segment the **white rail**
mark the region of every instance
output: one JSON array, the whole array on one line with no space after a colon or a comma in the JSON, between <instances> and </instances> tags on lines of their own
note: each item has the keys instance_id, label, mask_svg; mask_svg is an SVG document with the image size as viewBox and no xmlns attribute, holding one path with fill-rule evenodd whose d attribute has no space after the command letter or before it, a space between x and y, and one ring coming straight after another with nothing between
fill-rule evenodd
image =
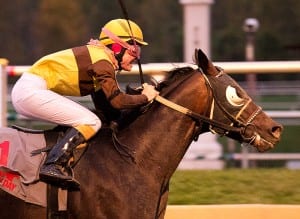
<instances>
[{"instance_id":1,"label":"white rail","mask_svg":"<svg viewBox=\"0 0 300 219\"><path fill-rule=\"evenodd\" d=\"M236 160L242 160L246 158L246 159L251 160L300 160L300 153L247 153L246 155L242 153L233 153L230 158Z\"/></svg>"},{"instance_id":2,"label":"white rail","mask_svg":"<svg viewBox=\"0 0 300 219\"><path fill-rule=\"evenodd\" d=\"M222 67L227 73L232 74L237 74L258 73L271 73L269 74L278 73L300 73L300 61L256 61L254 62L214 62L214 65ZM171 70L176 67L180 67L189 65L189 66L197 68L194 64L184 63L150 63L142 65L143 72L146 74L162 74L162 72ZM9 76L17 76L28 70L29 66L7 66L6 70ZM122 74L138 74L138 66L134 64L131 72L122 72Z\"/></svg>"},{"instance_id":3,"label":"white rail","mask_svg":"<svg viewBox=\"0 0 300 219\"><path fill-rule=\"evenodd\" d=\"M7 76L6 69L5 69L8 63L8 60L4 59L0 59L0 116L1 114L0 121L0 127L4 127L7 126L6 114L7 110L7 102L6 98L7 92Z\"/></svg>"},{"instance_id":4,"label":"white rail","mask_svg":"<svg viewBox=\"0 0 300 219\"><path fill-rule=\"evenodd\" d=\"M222 67L227 73L234 74L261 73L300 73L300 61L256 61L254 62L214 62L214 65ZM7 89L6 82L7 84L6 75L11 76L20 76L24 72L28 70L30 66L9 66L7 59L0 59L0 71L1 75L0 80L0 89L1 95L0 100L1 108L6 107L6 96L5 89ZM143 64L143 71L145 74L160 75L167 71L176 67L180 67L189 65L196 68L196 66L192 64L186 63L150 63L148 64ZM268 111L269 116L276 118L299 118L299 111ZM122 74L138 74L138 66L133 64L133 68L131 72L122 72ZM6 113L1 112L2 120L5 119L6 121ZM4 123L0 123L1 127Z\"/></svg>"},{"instance_id":5,"label":"white rail","mask_svg":"<svg viewBox=\"0 0 300 219\"><path fill-rule=\"evenodd\" d=\"M265 111L267 115L273 118L286 118L291 119L300 118L300 111L296 110L291 110L289 111Z\"/></svg>"},{"instance_id":6,"label":"white rail","mask_svg":"<svg viewBox=\"0 0 300 219\"><path fill-rule=\"evenodd\" d=\"M253 62L214 62L214 65L222 67L227 73L234 74L261 73L268 73L272 74L277 73L300 73L300 61L257 61ZM189 65L196 68L195 64L183 63L150 63L142 65L144 74L159 75L163 75L163 72L168 71L176 67L180 67ZM28 70L30 66L11 66L7 65L7 60L3 59L0 63L1 76L0 81L0 88L6 89L6 80L4 72L6 72L8 76L20 76L24 72ZM271 111L267 113L272 117L281 118L299 118L299 111ZM133 64L133 68L131 72L122 72L123 75L134 74L138 74L138 66ZM6 102L6 96L5 92L1 92L2 97L0 100L2 104L1 106L5 106L4 102ZM4 117L5 113L1 113L2 117Z\"/></svg>"}]
</instances>

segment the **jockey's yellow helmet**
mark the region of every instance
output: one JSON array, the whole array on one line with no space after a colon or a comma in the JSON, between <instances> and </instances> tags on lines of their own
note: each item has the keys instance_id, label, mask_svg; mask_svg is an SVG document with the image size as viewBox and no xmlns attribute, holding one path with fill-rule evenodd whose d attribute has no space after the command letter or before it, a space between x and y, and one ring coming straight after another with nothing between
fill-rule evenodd
<instances>
[{"instance_id":1,"label":"jockey's yellow helmet","mask_svg":"<svg viewBox=\"0 0 300 219\"><path fill-rule=\"evenodd\" d=\"M104 28L108 29L111 32L117 36L121 39L127 42L133 39L139 44L144 45L148 45L148 43L144 41L143 36L143 34L141 28L134 22L130 20L122 19L114 19L105 24ZM113 44L114 42L110 37L105 34L103 30L102 30L99 37L99 40L105 45ZM130 25L130 27L129 28L128 21Z\"/></svg>"}]
</instances>

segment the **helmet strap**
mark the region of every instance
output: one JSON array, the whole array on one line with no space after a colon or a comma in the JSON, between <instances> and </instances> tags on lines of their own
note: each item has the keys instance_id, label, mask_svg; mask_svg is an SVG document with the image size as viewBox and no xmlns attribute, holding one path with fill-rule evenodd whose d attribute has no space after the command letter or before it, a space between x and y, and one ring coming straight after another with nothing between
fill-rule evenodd
<instances>
[{"instance_id":1,"label":"helmet strap","mask_svg":"<svg viewBox=\"0 0 300 219\"><path fill-rule=\"evenodd\" d=\"M108 45L108 47L113 53L118 63L118 70L122 70L121 64L124 54L126 50L127 49L121 46L121 45L117 43L112 43L114 44Z\"/></svg>"},{"instance_id":2,"label":"helmet strap","mask_svg":"<svg viewBox=\"0 0 300 219\"><path fill-rule=\"evenodd\" d=\"M121 47L121 51L118 53L114 53L115 55L115 57L118 62L119 69L117 70L122 70L122 66L121 65L124 54L126 50L125 48Z\"/></svg>"}]
</instances>

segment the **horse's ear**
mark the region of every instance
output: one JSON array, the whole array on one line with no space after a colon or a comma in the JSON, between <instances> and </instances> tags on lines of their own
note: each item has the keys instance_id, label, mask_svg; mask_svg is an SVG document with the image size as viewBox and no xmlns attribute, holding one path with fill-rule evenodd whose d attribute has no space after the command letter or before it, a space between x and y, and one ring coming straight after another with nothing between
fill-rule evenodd
<instances>
[{"instance_id":1,"label":"horse's ear","mask_svg":"<svg viewBox=\"0 0 300 219\"><path fill-rule=\"evenodd\" d=\"M204 72L205 74L208 67L208 59L207 57L201 49L195 49L194 58L196 63L198 67L202 69Z\"/></svg>"},{"instance_id":2,"label":"horse's ear","mask_svg":"<svg viewBox=\"0 0 300 219\"><path fill-rule=\"evenodd\" d=\"M195 53L194 55L195 61L197 65L205 74L212 75L217 75L218 73L218 71L213 64L208 58L204 52L200 49L195 49Z\"/></svg>"}]
</instances>

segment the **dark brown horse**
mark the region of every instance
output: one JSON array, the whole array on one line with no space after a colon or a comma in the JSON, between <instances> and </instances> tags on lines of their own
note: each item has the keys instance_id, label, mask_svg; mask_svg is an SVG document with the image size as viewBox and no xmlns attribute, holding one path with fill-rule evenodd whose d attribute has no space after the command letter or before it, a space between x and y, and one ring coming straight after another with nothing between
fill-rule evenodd
<instances>
[{"instance_id":1,"label":"dark brown horse","mask_svg":"<svg viewBox=\"0 0 300 219\"><path fill-rule=\"evenodd\" d=\"M201 50L196 50L196 59L199 69L187 67L176 69L167 73L166 80L157 85L163 99L159 99L135 114L128 116L128 124L124 124L116 134L116 138L112 138L112 130L103 128L89 143L88 150L75 168L75 175L81 184L81 190L69 192L67 218L147 219L164 218L168 198L169 182L190 144L200 133L211 131L252 145L260 151L264 151L270 149L279 141L282 129L281 125L276 123L264 113L234 81L219 68L214 67ZM31 218L46 218L46 208L26 203L11 196L0 190L0 218Z\"/></svg>"}]
</instances>

